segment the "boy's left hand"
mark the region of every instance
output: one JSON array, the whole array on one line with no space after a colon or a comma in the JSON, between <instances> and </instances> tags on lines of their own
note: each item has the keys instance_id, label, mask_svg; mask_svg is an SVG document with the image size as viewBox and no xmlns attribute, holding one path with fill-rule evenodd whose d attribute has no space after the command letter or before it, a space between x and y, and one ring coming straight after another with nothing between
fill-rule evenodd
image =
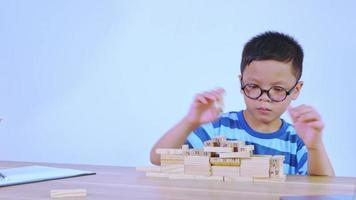
<instances>
[{"instance_id":1,"label":"boy's left hand","mask_svg":"<svg viewBox=\"0 0 356 200\"><path fill-rule=\"evenodd\" d=\"M324 123L322 122L321 117L317 111L312 107L307 105L301 105L293 108L291 107L287 108L292 119L293 123L298 135L303 141L308 149L318 149L322 144L322 131L324 127Z\"/></svg>"}]
</instances>

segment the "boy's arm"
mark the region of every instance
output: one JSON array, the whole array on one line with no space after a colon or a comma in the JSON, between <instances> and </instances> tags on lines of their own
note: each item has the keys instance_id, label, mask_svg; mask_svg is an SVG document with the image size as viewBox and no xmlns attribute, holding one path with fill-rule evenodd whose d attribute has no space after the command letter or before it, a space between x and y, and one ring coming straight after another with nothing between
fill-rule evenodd
<instances>
[{"instance_id":1,"label":"boy's arm","mask_svg":"<svg viewBox=\"0 0 356 200\"><path fill-rule=\"evenodd\" d=\"M222 88L196 95L187 115L176 125L164 134L152 148L150 154L150 159L153 164L160 165L160 158L156 151L157 148L179 148L183 144L184 144L189 134L197 128L202 124L214 121L218 118L219 114L223 111L221 107L215 106L219 103L222 104L222 96L225 91Z\"/></svg>"},{"instance_id":2,"label":"boy's arm","mask_svg":"<svg viewBox=\"0 0 356 200\"><path fill-rule=\"evenodd\" d=\"M308 150L308 175L321 175L334 176L335 174L331 163L329 159L322 140L322 131L324 127L324 124L321 119L320 115L316 112L314 108L304 105L302 105L297 107L288 109L293 121L293 123L298 135L299 135L305 144Z\"/></svg>"},{"instance_id":3,"label":"boy's arm","mask_svg":"<svg viewBox=\"0 0 356 200\"><path fill-rule=\"evenodd\" d=\"M155 164L156 165L160 165L160 159L159 155L155 152L157 148L180 148L182 144L184 144L189 134L190 133L198 127L197 125L190 122L185 118L182 120L163 135L156 143L152 148L150 153L150 157L151 163Z\"/></svg>"},{"instance_id":4,"label":"boy's arm","mask_svg":"<svg viewBox=\"0 0 356 200\"><path fill-rule=\"evenodd\" d=\"M308 174L311 175L320 175L335 176L335 174L331 163L326 152L325 148L323 144L322 144L317 148L308 148Z\"/></svg>"}]
</instances>

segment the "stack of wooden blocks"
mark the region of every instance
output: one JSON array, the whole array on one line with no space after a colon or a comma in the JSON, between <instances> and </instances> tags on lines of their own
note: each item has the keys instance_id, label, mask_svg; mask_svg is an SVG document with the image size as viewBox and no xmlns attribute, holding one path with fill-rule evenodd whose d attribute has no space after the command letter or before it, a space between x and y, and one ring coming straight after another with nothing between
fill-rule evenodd
<instances>
[{"instance_id":1,"label":"stack of wooden blocks","mask_svg":"<svg viewBox=\"0 0 356 200\"><path fill-rule=\"evenodd\" d=\"M283 172L283 166L284 156L279 155L275 156L269 155L253 155L254 145L246 145L244 141L234 140L227 140L223 137L218 137L204 142L204 145L203 149L189 149L187 145L183 145L181 149L175 149L169 148L157 149L156 153L160 154L161 166L138 168L136 169L146 172L146 176L163 177L167 177L171 179L194 179L209 180L232 181L284 181L286 177Z\"/></svg>"}]
</instances>

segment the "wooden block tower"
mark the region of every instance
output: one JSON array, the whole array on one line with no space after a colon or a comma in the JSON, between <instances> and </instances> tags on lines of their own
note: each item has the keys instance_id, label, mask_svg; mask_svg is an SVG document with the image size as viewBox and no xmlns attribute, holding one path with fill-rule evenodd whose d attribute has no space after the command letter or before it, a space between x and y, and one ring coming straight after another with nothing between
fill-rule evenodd
<instances>
[{"instance_id":1,"label":"wooden block tower","mask_svg":"<svg viewBox=\"0 0 356 200\"><path fill-rule=\"evenodd\" d=\"M161 166L136 169L146 172L146 176L167 177L171 179L195 179L208 180L231 181L284 181L286 177L283 171L283 167L284 155L253 155L254 145L246 145L244 141L238 140L227 140L223 137L218 137L204 142L204 146L203 149L189 149L187 145L183 145L180 149L165 148L156 150L156 153L160 155Z\"/></svg>"}]
</instances>

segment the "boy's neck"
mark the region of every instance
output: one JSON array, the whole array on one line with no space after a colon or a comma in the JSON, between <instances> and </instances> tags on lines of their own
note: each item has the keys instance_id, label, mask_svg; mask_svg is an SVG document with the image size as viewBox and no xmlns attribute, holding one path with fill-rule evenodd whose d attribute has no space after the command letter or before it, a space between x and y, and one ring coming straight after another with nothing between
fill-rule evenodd
<instances>
[{"instance_id":1,"label":"boy's neck","mask_svg":"<svg viewBox=\"0 0 356 200\"><path fill-rule=\"evenodd\" d=\"M279 119L279 118L270 122L266 123L259 121L252 117L248 111L244 109L243 114L245 120L250 127L251 128L256 131L262 133L269 134L273 133L277 131L281 128L282 124L282 120Z\"/></svg>"}]
</instances>

